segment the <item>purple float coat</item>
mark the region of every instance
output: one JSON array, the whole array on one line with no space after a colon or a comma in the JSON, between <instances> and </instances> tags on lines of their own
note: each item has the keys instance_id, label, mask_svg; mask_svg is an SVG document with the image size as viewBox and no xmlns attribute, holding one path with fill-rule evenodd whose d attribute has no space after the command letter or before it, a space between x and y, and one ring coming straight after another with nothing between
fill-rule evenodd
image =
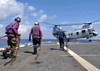
<instances>
[{"instance_id":1,"label":"purple float coat","mask_svg":"<svg viewBox=\"0 0 100 71\"><path fill-rule=\"evenodd\" d=\"M34 36L42 36L42 32L40 26L36 26L32 27L32 28L30 32L29 37L30 39L31 37L31 33L33 37Z\"/></svg>"},{"instance_id":2,"label":"purple float coat","mask_svg":"<svg viewBox=\"0 0 100 71\"><path fill-rule=\"evenodd\" d=\"M15 34L15 36L18 32L19 24L17 21L15 21L11 23L6 27L6 34Z\"/></svg>"}]
</instances>

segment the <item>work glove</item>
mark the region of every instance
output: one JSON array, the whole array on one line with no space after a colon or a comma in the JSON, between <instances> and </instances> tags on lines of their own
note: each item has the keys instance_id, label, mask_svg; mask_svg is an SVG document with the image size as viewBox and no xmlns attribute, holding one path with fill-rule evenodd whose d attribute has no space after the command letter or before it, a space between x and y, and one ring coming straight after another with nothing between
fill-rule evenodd
<instances>
[{"instance_id":1,"label":"work glove","mask_svg":"<svg viewBox=\"0 0 100 71\"><path fill-rule=\"evenodd\" d=\"M59 40L59 36L57 36L57 40Z\"/></svg>"},{"instance_id":2,"label":"work glove","mask_svg":"<svg viewBox=\"0 0 100 71\"><path fill-rule=\"evenodd\" d=\"M16 37L16 38L20 38L21 34L17 34Z\"/></svg>"},{"instance_id":3,"label":"work glove","mask_svg":"<svg viewBox=\"0 0 100 71\"><path fill-rule=\"evenodd\" d=\"M40 38L42 39L44 37L41 36Z\"/></svg>"}]
</instances>

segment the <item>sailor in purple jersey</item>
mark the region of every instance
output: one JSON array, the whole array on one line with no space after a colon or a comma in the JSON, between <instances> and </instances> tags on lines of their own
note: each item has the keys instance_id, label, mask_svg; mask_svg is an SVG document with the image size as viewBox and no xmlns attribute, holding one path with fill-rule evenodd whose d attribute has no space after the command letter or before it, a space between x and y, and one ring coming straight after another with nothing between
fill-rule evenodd
<instances>
[{"instance_id":1,"label":"sailor in purple jersey","mask_svg":"<svg viewBox=\"0 0 100 71\"><path fill-rule=\"evenodd\" d=\"M39 22L35 22L35 23L30 32L29 37L29 42L31 39L31 34L32 36L33 43L34 47L33 45L34 53L32 54L37 54L37 49L40 45L41 41L40 41L42 38L42 33L41 29L39 25Z\"/></svg>"},{"instance_id":2,"label":"sailor in purple jersey","mask_svg":"<svg viewBox=\"0 0 100 71\"><path fill-rule=\"evenodd\" d=\"M7 59L7 51L8 53L10 49L11 50L10 57L13 57L14 50L16 47L17 42L16 39L16 35L18 35L18 32L19 24L21 20L21 19L22 18L19 17L15 18L15 21L9 24L6 28L6 32L4 33L6 33L8 38L7 43L8 43L8 47L3 53L4 58Z\"/></svg>"},{"instance_id":3,"label":"sailor in purple jersey","mask_svg":"<svg viewBox=\"0 0 100 71\"><path fill-rule=\"evenodd\" d=\"M19 25L20 24L16 21L15 21L11 23L6 27L6 34L12 34L16 35L18 31Z\"/></svg>"}]
</instances>

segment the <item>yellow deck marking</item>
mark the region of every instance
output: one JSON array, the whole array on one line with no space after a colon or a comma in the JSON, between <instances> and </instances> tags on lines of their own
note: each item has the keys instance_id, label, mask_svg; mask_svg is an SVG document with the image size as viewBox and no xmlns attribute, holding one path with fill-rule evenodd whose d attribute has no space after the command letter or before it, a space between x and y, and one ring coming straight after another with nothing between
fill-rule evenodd
<instances>
[{"instance_id":1,"label":"yellow deck marking","mask_svg":"<svg viewBox=\"0 0 100 71\"><path fill-rule=\"evenodd\" d=\"M65 45L64 47L65 51L67 49L68 49L68 53L76 59L83 67L89 71L100 71L100 69L97 68L87 61L74 52L66 47L66 49L65 49ZM57 44L59 45L58 41Z\"/></svg>"}]
</instances>

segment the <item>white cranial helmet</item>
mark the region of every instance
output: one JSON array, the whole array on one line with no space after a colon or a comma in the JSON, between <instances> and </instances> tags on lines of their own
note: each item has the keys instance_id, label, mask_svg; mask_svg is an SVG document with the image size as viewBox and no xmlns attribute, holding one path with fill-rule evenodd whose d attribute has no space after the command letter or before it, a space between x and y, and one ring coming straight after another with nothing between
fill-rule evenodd
<instances>
[{"instance_id":1,"label":"white cranial helmet","mask_svg":"<svg viewBox=\"0 0 100 71\"><path fill-rule=\"evenodd\" d=\"M63 28L59 27L60 30L63 30L61 29Z\"/></svg>"},{"instance_id":2,"label":"white cranial helmet","mask_svg":"<svg viewBox=\"0 0 100 71\"><path fill-rule=\"evenodd\" d=\"M39 22L37 21L33 24L35 25L39 25Z\"/></svg>"}]
</instances>

